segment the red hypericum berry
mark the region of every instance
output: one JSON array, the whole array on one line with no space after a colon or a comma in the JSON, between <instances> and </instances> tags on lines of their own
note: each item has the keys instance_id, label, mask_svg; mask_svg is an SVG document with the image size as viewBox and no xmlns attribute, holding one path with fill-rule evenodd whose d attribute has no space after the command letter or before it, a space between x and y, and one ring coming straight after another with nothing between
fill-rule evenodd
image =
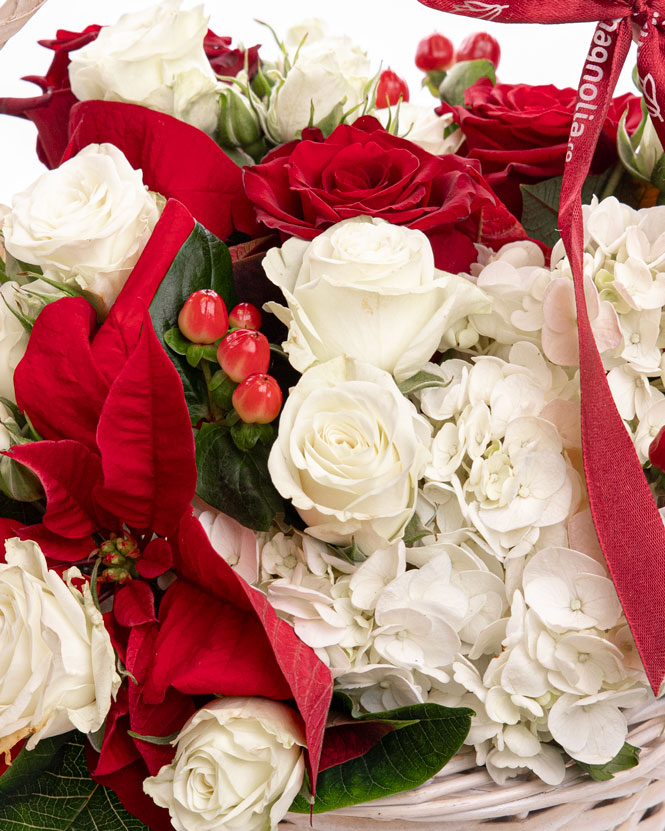
<instances>
[{"instance_id":1,"label":"red hypericum berry","mask_svg":"<svg viewBox=\"0 0 665 831\"><path fill-rule=\"evenodd\" d=\"M480 32L469 35L465 38L460 45L457 51L456 58L457 61L463 61L485 59L489 61L497 68L499 64L501 53L499 44L495 38L489 34L484 32Z\"/></svg>"},{"instance_id":2,"label":"red hypericum berry","mask_svg":"<svg viewBox=\"0 0 665 831\"><path fill-rule=\"evenodd\" d=\"M183 335L195 344L211 344L225 334L228 329L228 315L225 303L218 293L210 289L203 289L195 292L188 297L178 316L178 326Z\"/></svg>"},{"instance_id":3,"label":"red hypericum berry","mask_svg":"<svg viewBox=\"0 0 665 831\"><path fill-rule=\"evenodd\" d=\"M407 83L394 72L388 68L381 73L377 87L376 108L384 108L397 105L400 99L405 102L409 102L409 91Z\"/></svg>"},{"instance_id":4,"label":"red hypericum berry","mask_svg":"<svg viewBox=\"0 0 665 831\"><path fill-rule=\"evenodd\" d=\"M260 330L262 319L260 311L253 304L246 302L242 302L235 306L229 314L229 325L235 328L241 328L255 330Z\"/></svg>"},{"instance_id":5,"label":"red hypericum berry","mask_svg":"<svg viewBox=\"0 0 665 831\"><path fill-rule=\"evenodd\" d=\"M648 453L651 464L659 468L661 471L665 471L665 426L663 426L650 444Z\"/></svg>"},{"instance_id":6,"label":"red hypericum berry","mask_svg":"<svg viewBox=\"0 0 665 831\"><path fill-rule=\"evenodd\" d=\"M270 361L270 348L268 340L262 333L247 329L239 329L229 333L221 342L217 351L217 359L224 372L236 383L244 381L248 376L259 373L267 373Z\"/></svg>"},{"instance_id":7,"label":"red hypericum berry","mask_svg":"<svg viewBox=\"0 0 665 831\"><path fill-rule=\"evenodd\" d=\"M454 47L452 41L448 38L438 33L434 33L419 42L417 47L415 60L416 66L424 72L437 71L445 71L454 63Z\"/></svg>"},{"instance_id":8,"label":"red hypericum berry","mask_svg":"<svg viewBox=\"0 0 665 831\"><path fill-rule=\"evenodd\" d=\"M233 392L232 402L235 410L243 422L250 423L266 424L273 421L279 413L283 399L281 390L276 380L270 375L259 373L248 376Z\"/></svg>"}]
</instances>

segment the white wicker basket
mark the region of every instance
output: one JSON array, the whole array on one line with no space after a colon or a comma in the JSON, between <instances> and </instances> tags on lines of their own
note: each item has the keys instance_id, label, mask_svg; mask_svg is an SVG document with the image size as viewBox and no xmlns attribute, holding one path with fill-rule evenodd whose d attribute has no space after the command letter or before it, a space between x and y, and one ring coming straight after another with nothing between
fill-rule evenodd
<instances>
[{"instance_id":1,"label":"white wicker basket","mask_svg":"<svg viewBox=\"0 0 665 831\"><path fill-rule=\"evenodd\" d=\"M633 831L665 831L665 702L656 702L631 715L628 741L642 749L638 767L620 773L607 782L595 782L571 765L562 784L553 788L534 778L514 779L504 786L497 786L483 769L476 766L474 752L459 753L440 774L414 790L376 801L314 816L311 825L309 815L288 814L279 831L437 831Z\"/></svg>"}]
</instances>

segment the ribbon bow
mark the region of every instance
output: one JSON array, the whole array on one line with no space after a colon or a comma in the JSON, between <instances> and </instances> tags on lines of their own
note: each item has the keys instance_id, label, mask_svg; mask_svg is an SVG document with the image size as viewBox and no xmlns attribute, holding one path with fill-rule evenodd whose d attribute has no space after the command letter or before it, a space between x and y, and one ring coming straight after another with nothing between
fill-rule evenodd
<instances>
[{"instance_id":1,"label":"ribbon bow","mask_svg":"<svg viewBox=\"0 0 665 831\"><path fill-rule=\"evenodd\" d=\"M500 22L551 23L598 21L582 73L570 133L559 209L559 226L572 268L577 308L580 366L582 445L589 501L599 541L654 693L665 692L665 529L631 440L615 406L590 326L583 286L583 253L584 243L581 193L616 84L631 43L634 23L639 27L637 67L643 94L656 131L665 147L665 0L517 0L493 3L482 0L419 0L438 10Z\"/></svg>"}]
</instances>

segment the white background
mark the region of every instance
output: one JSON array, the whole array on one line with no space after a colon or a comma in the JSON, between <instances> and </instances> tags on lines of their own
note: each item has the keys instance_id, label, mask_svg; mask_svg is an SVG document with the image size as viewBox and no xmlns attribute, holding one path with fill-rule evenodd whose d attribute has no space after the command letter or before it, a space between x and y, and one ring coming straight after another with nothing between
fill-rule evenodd
<instances>
[{"instance_id":1,"label":"white background","mask_svg":"<svg viewBox=\"0 0 665 831\"><path fill-rule=\"evenodd\" d=\"M255 22L254 18L266 20L280 33L304 18L316 16L327 21L332 34L347 34L368 52L378 70L379 63L392 68L409 82L412 100L435 101L419 87L422 75L414 66L413 60L418 40L436 30L445 34L457 44L471 31L490 31L503 47L498 79L507 83L525 82L535 84L553 83L560 87L576 86L594 28L594 24L554 25L549 26L496 24L442 13L424 6L416 0L244 0L205 0L205 7L211 18L210 26L218 35L229 35L246 45L262 42L267 58L276 53L270 34ZM153 4L142 0L48 0L30 21L0 52L0 96L29 96L38 92L38 88L19 80L23 75L44 73L51 59L51 52L37 45L36 40L52 38L58 28L78 31L91 23L106 24L114 22L122 13ZM34 153L36 130L30 122L0 115L0 203L10 204L12 195L26 187L44 170ZM632 52L619 82L618 93L634 90L629 76L635 56Z\"/></svg>"}]
</instances>

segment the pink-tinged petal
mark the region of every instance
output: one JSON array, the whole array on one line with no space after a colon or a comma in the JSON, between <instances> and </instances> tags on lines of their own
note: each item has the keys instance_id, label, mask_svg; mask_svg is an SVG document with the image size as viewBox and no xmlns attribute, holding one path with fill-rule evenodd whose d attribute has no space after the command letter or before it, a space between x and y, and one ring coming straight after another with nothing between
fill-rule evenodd
<instances>
[{"instance_id":1,"label":"pink-tinged petal","mask_svg":"<svg viewBox=\"0 0 665 831\"><path fill-rule=\"evenodd\" d=\"M47 507L43 522L46 529L68 539L78 539L93 533L99 526L92 495L93 489L101 482L102 466L100 458L77 441L63 440L58 442L43 441L17 446L4 453L29 468L40 480L46 493Z\"/></svg>"},{"instance_id":2,"label":"pink-tinged petal","mask_svg":"<svg viewBox=\"0 0 665 831\"><path fill-rule=\"evenodd\" d=\"M114 144L124 153L133 167L142 170L145 184L152 190L179 201L188 208L196 219L217 236L226 240L235 229L254 236L257 229L254 213L243 190L241 170L210 137L200 130L171 116L132 104L92 100L76 104L71 111L70 126L71 140L64 157L68 159L88 144L107 142Z\"/></svg>"},{"instance_id":3,"label":"pink-tinged petal","mask_svg":"<svg viewBox=\"0 0 665 831\"><path fill-rule=\"evenodd\" d=\"M15 371L14 382L18 405L30 418L37 431L46 439L73 439L96 451L96 435L97 424L108 390L109 385L98 369L90 347L90 337L96 325L95 311L83 298L66 298L45 306L35 322L25 355Z\"/></svg>"},{"instance_id":4,"label":"pink-tinged petal","mask_svg":"<svg viewBox=\"0 0 665 831\"><path fill-rule=\"evenodd\" d=\"M150 579L160 576L170 569L173 564L173 552L171 547L167 540L163 538L155 538L149 543L141 554L137 561L137 569L139 573L143 578Z\"/></svg>"},{"instance_id":5,"label":"pink-tinged petal","mask_svg":"<svg viewBox=\"0 0 665 831\"><path fill-rule=\"evenodd\" d=\"M151 303L156 292L180 249L194 229L195 222L190 212L176 200L169 200L141 256L92 343L92 354L98 368L110 386L117 377L139 341L144 319L144 311Z\"/></svg>"},{"instance_id":6,"label":"pink-tinged petal","mask_svg":"<svg viewBox=\"0 0 665 831\"><path fill-rule=\"evenodd\" d=\"M187 510L195 491L197 474L194 457L194 445L190 420L179 377L156 337L149 316L145 311L143 330L138 345L110 390L100 417L97 433L97 442L102 455L103 485L95 490L95 498L104 508L138 530L151 528L155 533L166 536L176 528L183 512Z\"/></svg>"},{"instance_id":7,"label":"pink-tinged petal","mask_svg":"<svg viewBox=\"0 0 665 831\"><path fill-rule=\"evenodd\" d=\"M591 320L592 329L599 352L603 352L615 348L621 344L623 336L621 330L617 314L612 304L608 301L602 301L599 305L598 313L595 318Z\"/></svg>"},{"instance_id":8,"label":"pink-tinged petal","mask_svg":"<svg viewBox=\"0 0 665 831\"><path fill-rule=\"evenodd\" d=\"M24 526L18 529L18 536L23 540L32 540L39 545L46 557L49 567L53 567L58 563L74 563L86 559L97 546L92 536L86 536L79 539L69 539L52 532L42 524Z\"/></svg>"},{"instance_id":9,"label":"pink-tinged petal","mask_svg":"<svg viewBox=\"0 0 665 831\"><path fill-rule=\"evenodd\" d=\"M190 512L182 517L178 538L178 550L176 554L176 568L180 575L194 584L207 594L229 602L241 609L252 609L259 621L281 672L289 687L306 727L310 781L316 783L325 726L332 694L332 677L329 670L318 658L312 649L304 644L286 622L279 619L265 596L242 580L212 547L201 525Z\"/></svg>"},{"instance_id":10,"label":"pink-tinged petal","mask_svg":"<svg viewBox=\"0 0 665 831\"><path fill-rule=\"evenodd\" d=\"M156 622L154 595L149 585L141 580L133 580L121 588L115 594L113 605L113 610L115 618L121 626L130 627L139 626L150 623Z\"/></svg>"}]
</instances>

